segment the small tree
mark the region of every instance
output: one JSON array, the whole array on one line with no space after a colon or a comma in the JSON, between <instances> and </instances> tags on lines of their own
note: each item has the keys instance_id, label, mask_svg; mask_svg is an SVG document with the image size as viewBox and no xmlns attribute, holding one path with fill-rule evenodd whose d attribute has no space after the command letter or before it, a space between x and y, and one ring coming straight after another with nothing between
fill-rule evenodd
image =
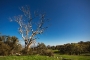
<instances>
[{"instance_id":1,"label":"small tree","mask_svg":"<svg viewBox=\"0 0 90 60\"><path fill-rule=\"evenodd\" d=\"M47 27L44 26L44 23L49 19L45 19L45 14L40 14L40 15L36 13L38 12L34 12L34 17L31 16L30 9L27 5L26 7L21 7L20 10L25 14L16 16L15 15L13 19L10 18L10 21L14 21L18 23L19 25L19 29L18 27L19 32L21 35L25 43L25 47L28 51L32 43L33 44L34 42L34 45L37 38L35 36L39 34L43 33L43 32ZM39 19L39 21L34 21L38 19ZM35 22L40 22L36 24Z\"/></svg>"}]
</instances>

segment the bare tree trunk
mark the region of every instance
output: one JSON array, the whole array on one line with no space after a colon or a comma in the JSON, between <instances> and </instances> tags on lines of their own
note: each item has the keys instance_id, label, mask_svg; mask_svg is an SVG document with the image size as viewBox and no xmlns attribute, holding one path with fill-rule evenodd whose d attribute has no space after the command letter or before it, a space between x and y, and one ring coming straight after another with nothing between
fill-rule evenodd
<instances>
[{"instance_id":1,"label":"bare tree trunk","mask_svg":"<svg viewBox=\"0 0 90 60\"><path fill-rule=\"evenodd\" d=\"M27 48L27 44L28 44L27 40L25 40L25 48Z\"/></svg>"},{"instance_id":2,"label":"bare tree trunk","mask_svg":"<svg viewBox=\"0 0 90 60\"><path fill-rule=\"evenodd\" d=\"M34 42L29 42L31 43L28 43L26 47L27 51L29 51L32 43Z\"/></svg>"},{"instance_id":3,"label":"bare tree trunk","mask_svg":"<svg viewBox=\"0 0 90 60\"><path fill-rule=\"evenodd\" d=\"M27 45L27 51L31 50L30 49L30 45Z\"/></svg>"}]
</instances>

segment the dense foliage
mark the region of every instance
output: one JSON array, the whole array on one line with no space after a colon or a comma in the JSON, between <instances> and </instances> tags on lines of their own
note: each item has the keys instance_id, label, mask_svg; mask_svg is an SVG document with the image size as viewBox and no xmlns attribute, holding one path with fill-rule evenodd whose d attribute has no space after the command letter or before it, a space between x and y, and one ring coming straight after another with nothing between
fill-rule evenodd
<instances>
[{"instance_id":1,"label":"dense foliage","mask_svg":"<svg viewBox=\"0 0 90 60\"><path fill-rule=\"evenodd\" d=\"M69 43L62 45L52 46L48 48L55 50L59 50L59 52L57 53L63 54L76 55L85 54L90 53L90 41L85 42L81 41L77 43Z\"/></svg>"},{"instance_id":2,"label":"dense foliage","mask_svg":"<svg viewBox=\"0 0 90 60\"><path fill-rule=\"evenodd\" d=\"M19 44L19 41L17 37L13 36L12 37L8 36L0 36L0 55L15 55L16 53L20 53L20 52L22 48L21 44Z\"/></svg>"},{"instance_id":3,"label":"dense foliage","mask_svg":"<svg viewBox=\"0 0 90 60\"><path fill-rule=\"evenodd\" d=\"M19 42L18 38L14 36L10 37L11 36L2 36L4 35L0 36L0 55L4 55L2 56L9 55L38 55L36 54L42 55L53 56L53 52L51 50L47 49L46 45L43 43L37 43L39 44L35 47L30 48L28 52L26 48L22 48L22 46Z\"/></svg>"},{"instance_id":4,"label":"dense foliage","mask_svg":"<svg viewBox=\"0 0 90 60\"><path fill-rule=\"evenodd\" d=\"M22 54L25 55L40 55L53 56L54 55L52 51L48 49L44 43L37 43L39 44L35 47L30 48L30 50L28 52L25 48L22 50Z\"/></svg>"},{"instance_id":5,"label":"dense foliage","mask_svg":"<svg viewBox=\"0 0 90 60\"><path fill-rule=\"evenodd\" d=\"M38 45L29 49L29 51L28 51L24 48L22 48L22 46L19 42L18 38L14 36L0 36L0 55L4 55L2 56L7 55L20 55L18 54L23 55L40 55L53 56L55 52L56 53L63 54L73 55L77 55L86 54L90 53L90 41L85 42L81 41L77 43L70 43L62 45L52 46L48 45L47 47L44 43L38 43ZM59 51L54 51L54 52L53 54L53 50L57 50Z\"/></svg>"}]
</instances>

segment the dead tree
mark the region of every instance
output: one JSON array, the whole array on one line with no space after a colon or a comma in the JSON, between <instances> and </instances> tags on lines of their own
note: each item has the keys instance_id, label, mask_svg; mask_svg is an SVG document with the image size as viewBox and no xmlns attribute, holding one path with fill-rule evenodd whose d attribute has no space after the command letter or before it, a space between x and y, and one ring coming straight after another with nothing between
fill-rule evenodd
<instances>
[{"instance_id":1,"label":"dead tree","mask_svg":"<svg viewBox=\"0 0 90 60\"><path fill-rule=\"evenodd\" d=\"M18 27L19 32L21 35L25 43L25 48L29 49L32 44L34 44L37 38L36 39L36 35L40 34L44 33L43 32L47 27L44 26L44 23L49 19L45 19L45 14L39 14L36 12L34 12L34 17L32 17L30 12L30 8L26 6L27 7L21 7L20 9L24 14L16 16L15 16L12 18L10 18L10 21L14 21L18 23L19 25L19 29ZM37 22L33 20L40 20L36 23L38 24L35 23ZM36 18L37 18L38 19L36 19Z\"/></svg>"}]
</instances>

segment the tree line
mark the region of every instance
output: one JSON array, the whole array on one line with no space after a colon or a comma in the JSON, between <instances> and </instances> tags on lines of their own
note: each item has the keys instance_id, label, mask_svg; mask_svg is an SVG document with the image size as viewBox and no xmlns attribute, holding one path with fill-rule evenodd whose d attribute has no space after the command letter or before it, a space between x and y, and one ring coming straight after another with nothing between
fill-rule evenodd
<instances>
[{"instance_id":1,"label":"tree line","mask_svg":"<svg viewBox=\"0 0 90 60\"><path fill-rule=\"evenodd\" d=\"M58 53L63 54L75 55L86 54L90 53L90 41L85 42L81 41L77 43L68 43L63 45L51 46L52 47L48 46L48 48L54 50L58 50Z\"/></svg>"},{"instance_id":2,"label":"tree line","mask_svg":"<svg viewBox=\"0 0 90 60\"><path fill-rule=\"evenodd\" d=\"M85 42L81 41L77 43L69 43L62 45L52 46L48 45L47 47L44 43L38 43L37 46L30 48L30 49L28 52L27 49L23 48L21 44L19 42L18 38L14 36L9 36L1 35L0 38L0 55L4 55L2 56L9 55L20 55L18 54L23 55L36 55L37 54L42 55L53 56L54 54L55 53L63 54L74 55L78 55L90 53L90 41ZM52 50L59 50L56 52L52 52L54 51Z\"/></svg>"}]
</instances>

